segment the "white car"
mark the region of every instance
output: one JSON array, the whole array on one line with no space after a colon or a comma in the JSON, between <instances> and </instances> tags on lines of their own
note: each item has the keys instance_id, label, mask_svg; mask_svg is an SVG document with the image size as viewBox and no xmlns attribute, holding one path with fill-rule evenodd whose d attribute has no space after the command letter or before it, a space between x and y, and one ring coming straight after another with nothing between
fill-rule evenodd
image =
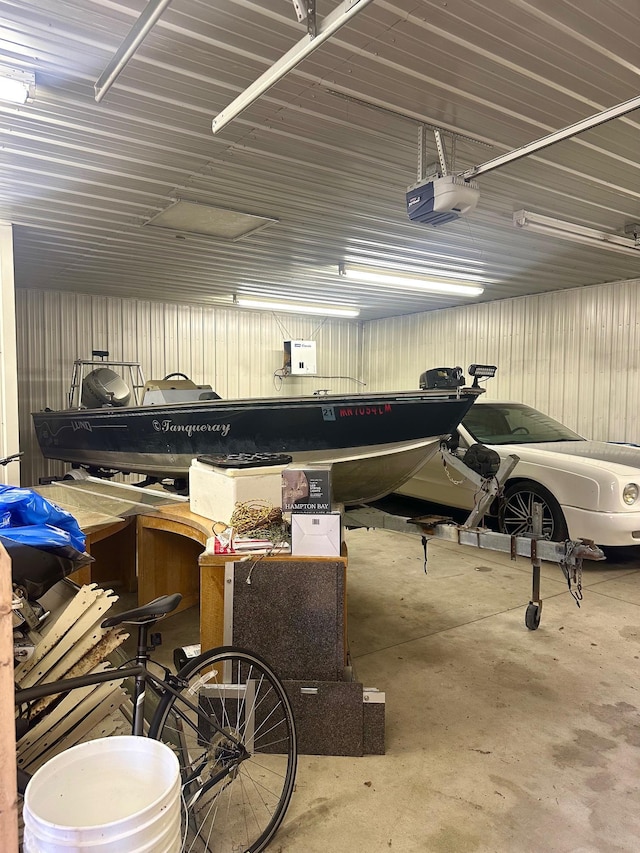
<instances>
[{"instance_id":1,"label":"white car","mask_svg":"<svg viewBox=\"0 0 640 853\"><path fill-rule=\"evenodd\" d=\"M640 447L588 440L534 408L516 402L495 402L479 400L470 409L452 440L459 440L460 452L475 443L481 443L497 451L501 457L515 453L520 459L504 486L502 498L492 509L501 532L520 535L531 531L533 502L543 504L543 534L551 540L588 539L602 546L640 545ZM445 466L439 452L424 467L397 491L401 494L452 507L471 510L474 503L474 485L455 470Z\"/></svg>"}]
</instances>

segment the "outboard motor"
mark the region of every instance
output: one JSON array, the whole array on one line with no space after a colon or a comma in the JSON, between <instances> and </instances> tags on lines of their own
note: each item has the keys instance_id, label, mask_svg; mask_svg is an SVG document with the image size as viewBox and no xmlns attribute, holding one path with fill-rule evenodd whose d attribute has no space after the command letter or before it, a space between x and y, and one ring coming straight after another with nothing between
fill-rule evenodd
<instances>
[{"instance_id":1,"label":"outboard motor","mask_svg":"<svg viewBox=\"0 0 640 853\"><path fill-rule=\"evenodd\" d=\"M119 374L107 367L100 367L93 370L83 379L81 403L85 408L100 408L106 405L121 407L129 405L131 395L131 391L126 383Z\"/></svg>"},{"instance_id":2,"label":"outboard motor","mask_svg":"<svg viewBox=\"0 0 640 853\"><path fill-rule=\"evenodd\" d=\"M419 384L420 390L439 389L455 389L465 384L465 378L461 367L447 368L449 367L441 367L428 370L421 374Z\"/></svg>"}]
</instances>

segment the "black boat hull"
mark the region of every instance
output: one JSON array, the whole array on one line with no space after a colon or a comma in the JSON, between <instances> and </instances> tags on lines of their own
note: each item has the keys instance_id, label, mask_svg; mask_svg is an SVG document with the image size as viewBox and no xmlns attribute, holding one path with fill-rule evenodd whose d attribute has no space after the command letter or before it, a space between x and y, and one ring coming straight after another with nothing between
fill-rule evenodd
<instances>
[{"instance_id":1,"label":"black boat hull","mask_svg":"<svg viewBox=\"0 0 640 853\"><path fill-rule=\"evenodd\" d=\"M349 396L220 401L122 408L81 409L39 412L32 415L39 444L44 456L93 469L135 473L162 478L187 477L192 458L203 454L289 453L296 464L334 463L333 482L335 500L346 503L367 502L390 492L411 476L434 453L441 438L455 429L478 395L466 389L462 392L429 391Z\"/></svg>"}]
</instances>

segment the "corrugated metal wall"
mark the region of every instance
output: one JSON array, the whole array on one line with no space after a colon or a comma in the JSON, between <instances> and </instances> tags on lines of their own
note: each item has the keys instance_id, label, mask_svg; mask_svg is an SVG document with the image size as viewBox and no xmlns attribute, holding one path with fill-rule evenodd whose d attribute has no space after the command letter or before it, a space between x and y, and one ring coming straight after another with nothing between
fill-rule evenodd
<instances>
[{"instance_id":1,"label":"corrugated metal wall","mask_svg":"<svg viewBox=\"0 0 640 853\"><path fill-rule=\"evenodd\" d=\"M60 475L65 466L42 460L33 431L29 412L65 406L73 360L90 357L92 349L107 349L115 360L140 360L147 378L158 378L175 371L184 372L197 382L209 382L222 397L292 395L327 388L333 391L358 391L366 381L368 390L399 390L417 388L420 374L429 367L490 363L498 365L497 377L487 383L488 398L520 400L540 408L586 436L603 440L640 442L640 279L630 281L551 293L382 320L365 324L189 305L179 305L47 291L16 291L21 447L25 452L22 468L22 484L31 485L42 476ZM318 342L318 376L288 378L280 386L273 374L283 365L283 340L312 339Z\"/></svg>"},{"instance_id":2,"label":"corrugated metal wall","mask_svg":"<svg viewBox=\"0 0 640 853\"><path fill-rule=\"evenodd\" d=\"M487 383L487 398L519 400L543 410L588 438L640 443L640 278L631 281L569 290L370 322L365 327L363 371L372 390L417 388L420 374L428 368L460 365L466 370L472 362L498 365L497 377Z\"/></svg>"},{"instance_id":3,"label":"corrugated metal wall","mask_svg":"<svg viewBox=\"0 0 640 853\"><path fill-rule=\"evenodd\" d=\"M93 349L108 350L113 360L140 361L146 378L160 378L179 370L198 383L209 383L224 398L307 395L320 388L335 391L357 391L361 380L362 323L232 310L206 306L169 304L132 299L111 298L50 291L18 290L16 294L18 373L21 449L25 451L21 474L23 485L37 484L39 477L60 475L66 466L61 463L48 463L41 457L29 413L48 407L65 408L74 359L89 359ZM283 340L316 340L319 375L311 377L289 377L279 382L273 373L283 367Z\"/></svg>"}]
</instances>

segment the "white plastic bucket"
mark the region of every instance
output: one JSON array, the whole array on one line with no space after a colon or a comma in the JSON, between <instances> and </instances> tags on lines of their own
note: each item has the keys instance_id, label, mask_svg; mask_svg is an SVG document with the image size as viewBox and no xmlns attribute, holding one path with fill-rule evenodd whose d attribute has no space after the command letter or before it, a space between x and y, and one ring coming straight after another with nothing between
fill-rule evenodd
<instances>
[{"instance_id":1,"label":"white plastic bucket","mask_svg":"<svg viewBox=\"0 0 640 853\"><path fill-rule=\"evenodd\" d=\"M26 789L24 800L24 853L178 853L181 849L181 789L178 759L169 747L158 741L136 736L115 736L96 740L75 746L46 762L33 776Z\"/></svg>"}]
</instances>

